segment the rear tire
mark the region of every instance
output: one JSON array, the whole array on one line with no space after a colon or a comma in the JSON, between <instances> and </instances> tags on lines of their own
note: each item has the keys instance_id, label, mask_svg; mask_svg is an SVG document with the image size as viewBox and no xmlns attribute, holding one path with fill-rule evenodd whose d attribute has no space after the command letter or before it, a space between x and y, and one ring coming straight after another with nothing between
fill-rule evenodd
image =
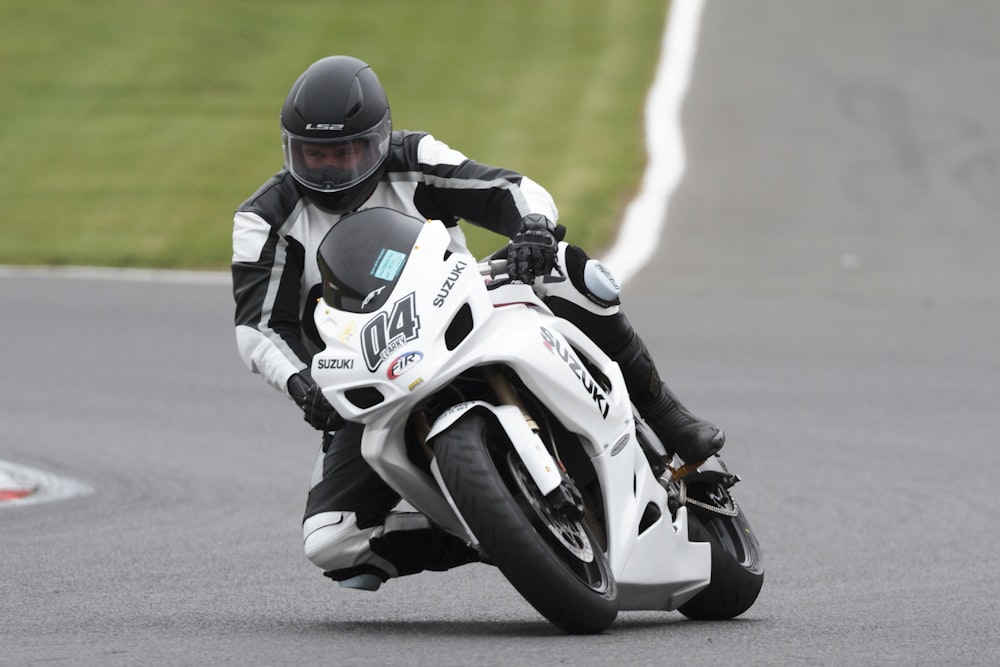
<instances>
[{"instance_id":1,"label":"rear tire","mask_svg":"<svg viewBox=\"0 0 1000 667\"><path fill-rule=\"evenodd\" d=\"M727 499L727 509L737 510L736 516L728 516L695 506L689 505L689 537L691 541L706 542L711 545L711 583L693 598L678 609L685 616L694 620L722 620L734 618L745 612L754 604L762 588L764 573L762 553L758 542L742 509L738 508L726 490L716 487L714 498L723 497Z\"/></svg>"},{"instance_id":2,"label":"rear tire","mask_svg":"<svg viewBox=\"0 0 1000 667\"><path fill-rule=\"evenodd\" d=\"M442 477L458 508L488 557L528 602L547 619L567 633L590 634L602 632L614 622L618 610L616 585L605 555L584 520L572 520L551 507L534 484L506 436L491 416L473 410L435 439L433 446Z\"/></svg>"}]
</instances>

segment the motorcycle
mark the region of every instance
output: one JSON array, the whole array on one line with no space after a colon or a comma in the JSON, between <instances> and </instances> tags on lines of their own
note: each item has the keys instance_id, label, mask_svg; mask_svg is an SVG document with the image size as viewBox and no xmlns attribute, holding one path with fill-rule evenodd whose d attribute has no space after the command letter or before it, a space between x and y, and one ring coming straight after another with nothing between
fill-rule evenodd
<instances>
[{"instance_id":1,"label":"motorcycle","mask_svg":"<svg viewBox=\"0 0 1000 667\"><path fill-rule=\"evenodd\" d=\"M344 419L365 423L361 455L399 495L432 522L478 550L540 614L567 633L599 633L611 626L620 610L675 610L692 619L729 619L746 611L755 602L764 580L761 547L730 489L740 479L716 456L696 466L684 466L666 450L632 406L619 367L573 324L554 316L530 286L506 277L504 259L478 261L469 254L448 250L452 237L442 223L422 221L389 209L373 207L344 217L328 233L316 252L324 285L313 319L326 348L314 356L311 374Z\"/></svg>"}]
</instances>

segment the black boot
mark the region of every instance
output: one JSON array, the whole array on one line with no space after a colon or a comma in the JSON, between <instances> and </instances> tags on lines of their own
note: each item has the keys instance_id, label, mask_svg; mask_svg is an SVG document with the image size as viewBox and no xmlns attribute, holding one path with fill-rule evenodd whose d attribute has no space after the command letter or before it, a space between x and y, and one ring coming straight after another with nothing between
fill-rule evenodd
<instances>
[{"instance_id":1,"label":"black boot","mask_svg":"<svg viewBox=\"0 0 1000 667\"><path fill-rule=\"evenodd\" d=\"M630 396L636 408L666 448L687 463L700 463L719 451L725 442L725 434L719 428L693 415L662 382L649 352L623 312L619 311L612 315L598 315L564 299L550 298L545 301L555 314L575 324L620 366Z\"/></svg>"},{"instance_id":2,"label":"black boot","mask_svg":"<svg viewBox=\"0 0 1000 667\"><path fill-rule=\"evenodd\" d=\"M371 551L392 563L397 571L395 576L406 576L427 570L434 571L443 571L465 564L483 561L480 552L460 539L431 524L425 516L416 512L395 512L388 516L381 530L376 532L369 540ZM389 574L374 565L366 563L358 566L324 572L326 576L338 582L342 587L372 591L378 590L382 584L390 578Z\"/></svg>"},{"instance_id":3,"label":"black boot","mask_svg":"<svg viewBox=\"0 0 1000 667\"><path fill-rule=\"evenodd\" d=\"M725 435L719 428L693 415L662 382L649 352L622 311L612 315L599 315L588 312L564 300L549 300L549 304L553 311L577 325L607 354L619 364L631 398L638 411L667 449L676 454L686 463L700 463L719 451L725 442Z\"/></svg>"},{"instance_id":4,"label":"black boot","mask_svg":"<svg viewBox=\"0 0 1000 667\"><path fill-rule=\"evenodd\" d=\"M416 512L399 512L388 515L382 531L370 538L371 550L389 561L398 569L399 577L423 571L444 571L461 565L480 561L479 551L467 545L462 540L431 524L425 516Z\"/></svg>"},{"instance_id":5,"label":"black boot","mask_svg":"<svg viewBox=\"0 0 1000 667\"><path fill-rule=\"evenodd\" d=\"M609 354L619 364L632 400L638 411L666 448L676 454L686 463L700 463L719 451L725 442L725 433L712 424L696 417L685 407L660 379L657 369L645 345L633 329L624 349ZM616 317L625 317L619 313Z\"/></svg>"}]
</instances>

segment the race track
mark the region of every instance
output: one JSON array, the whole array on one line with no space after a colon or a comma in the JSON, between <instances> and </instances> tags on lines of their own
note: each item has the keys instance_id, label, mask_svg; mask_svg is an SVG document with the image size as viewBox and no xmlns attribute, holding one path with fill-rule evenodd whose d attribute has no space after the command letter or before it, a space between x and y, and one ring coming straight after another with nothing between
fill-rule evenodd
<instances>
[{"instance_id":1,"label":"race track","mask_svg":"<svg viewBox=\"0 0 1000 667\"><path fill-rule=\"evenodd\" d=\"M95 491L69 500L0 508L0 664L140 665L144 664L529 665L996 664L1000 650L1000 513L994 488L1000 471L1000 270L996 261L1000 240L1000 3L974 1L711 2L705 7L689 96L682 114L688 170L670 206L658 257L627 285L625 307L657 356L662 373L690 407L727 428L726 461L744 477L737 494L766 550L767 577L760 600L743 618L723 623L694 623L675 613L623 613L611 630L597 637L564 638L534 612L496 572L482 564L392 581L375 595L342 590L324 580L301 554L299 524L317 439L294 408L244 369L234 350L229 285L4 275L0 280L3 309L0 459L80 481Z\"/></svg>"}]
</instances>

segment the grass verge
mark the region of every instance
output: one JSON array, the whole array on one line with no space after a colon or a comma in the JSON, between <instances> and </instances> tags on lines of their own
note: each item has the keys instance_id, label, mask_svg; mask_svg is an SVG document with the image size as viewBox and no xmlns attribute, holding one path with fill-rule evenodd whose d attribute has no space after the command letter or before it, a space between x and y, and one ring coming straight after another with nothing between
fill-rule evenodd
<instances>
[{"instance_id":1,"label":"grass verge","mask_svg":"<svg viewBox=\"0 0 1000 667\"><path fill-rule=\"evenodd\" d=\"M388 91L396 127L428 131L476 160L518 169L546 186L554 194L571 241L595 252L606 246L643 170L642 107L656 62L667 4L640 0L507 0L503 2L373 0L363 3L334 0L89 0L0 0L0 223L0 263L221 269L229 266L232 210L281 165L277 113L291 83L310 62L333 53L349 53L370 62ZM485 231L469 233L474 252L481 255L503 241Z\"/></svg>"}]
</instances>

